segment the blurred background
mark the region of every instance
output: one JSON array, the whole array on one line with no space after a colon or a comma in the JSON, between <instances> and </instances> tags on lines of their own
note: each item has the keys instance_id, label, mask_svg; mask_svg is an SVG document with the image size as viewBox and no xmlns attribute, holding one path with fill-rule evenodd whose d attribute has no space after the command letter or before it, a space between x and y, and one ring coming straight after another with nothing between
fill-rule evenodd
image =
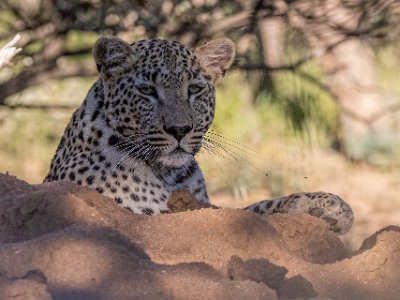
<instances>
[{"instance_id":1,"label":"blurred background","mask_svg":"<svg viewBox=\"0 0 400 300\"><path fill-rule=\"evenodd\" d=\"M0 49L18 33L21 37L17 44L23 50L12 59L12 64L0 69L0 172L7 172L31 183L42 183L59 140L70 117L83 100L98 74L90 50L100 35L115 35L129 42L147 38L174 39L192 47L198 46L212 38L224 36L231 38L237 46L237 56L233 66L218 88L214 135L220 144L217 151L199 153L199 160L206 177L212 202L221 206L240 207L259 200L300 191L325 191L338 194L351 204L356 216L355 227L343 239L349 248L357 248L363 239L383 226L400 223L400 71L400 2L396 0L188 0L175 1L71 0L1 0L0 5Z\"/></svg>"}]
</instances>

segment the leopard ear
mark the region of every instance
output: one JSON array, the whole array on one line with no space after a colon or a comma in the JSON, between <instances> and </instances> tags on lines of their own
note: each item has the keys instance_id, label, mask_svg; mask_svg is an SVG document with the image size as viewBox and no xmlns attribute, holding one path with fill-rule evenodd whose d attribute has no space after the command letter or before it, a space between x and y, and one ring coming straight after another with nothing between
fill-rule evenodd
<instances>
[{"instance_id":1,"label":"leopard ear","mask_svg":"<svg viewBox=\"0 0 400 300\"><path fill-rule=\"evenodd\" d=\"M195 51L196 56L200 64L209 76L210 75L214 84L218 82L225 74L226 70L230 67L234 59L235 53L235 48L234 44L230 39L226 38L217 38L219 39L214 39L199 47Z\"/></svg>"},{"instance_id":2,"label":"leopard ear","mask_svg":"<svg viewBox=\"0 0 400 300\"><path fill-rule=\"evenodd\" d=\"M93 51L93 55L98 69L102 77L107 80L114 80L119 78L123 74L130 70L134 64L134 56L133 51L130 45L122 40L118 38L114 37L106 38L108 37L103 37L98 39L94 47Z\"/></svg>"}]
</instances>

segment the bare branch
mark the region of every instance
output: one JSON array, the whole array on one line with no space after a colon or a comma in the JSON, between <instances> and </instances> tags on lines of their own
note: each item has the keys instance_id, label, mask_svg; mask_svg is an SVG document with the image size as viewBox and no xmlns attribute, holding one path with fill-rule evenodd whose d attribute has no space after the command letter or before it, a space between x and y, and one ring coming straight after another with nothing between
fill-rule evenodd
<instances>
[{"instance_id":1,"label":"bare branch","mask_svg":"<svg viewBox=\"0 0 400 300\"><path fill-rule=\"evenodd\" d=\"M1 107L12 110L19 109L30 109L49 110L72 110L77 108L79 106L75 105L65 105L59 104L61 105L55 104L41 105L21 104L12 104L2 103L0 106Z\"/></svg>"},{"instance_id":2,"label":"bare branch","mask_svg":"<svg viewBox=\"0 0 400 300\"><path fill-rule=\"evenodd\" d=\"M228 28L230 29L233 27L241 27L246 26L250 22L251 12L249 11L244 11L234 15L228 16L219 21L217 21L212 24L211 25L207 31L206 29L206 35L210 36L215 34L219 32L223 32L227 30Z\"/></svg>"},{"instance_id":3,"label":"bare branch","mask_svg":"<svg viewBox=\"0 0 400 300\"><path fill-rule=\"evenodd\" d=\"M237 68L249 71L256 70L261 70L269 72L284 71L295 71L299 68L306 63L327 53L331 51L336 47L349 39L346 37L332 44L313 51L308 55L307 55L293 63L276 66L271 66L264 63L250 64L237 65Z\"/></svg>"},{"instance_id":4,"label":"bare branch","mask_svg":"<svg viewBox=\"0 0 400 300\"><path fill-rule=\"evenodd\" d=\"M20 36L18 33L14 38L1 49L0 50L0 69L1 69L12 64L11 63L12 58L22 50L21 48L14 47L16 43L20 40Z\"/></svg>"},{"instance_id":5,"label":"bare branch","mask_svg":"<svg viewBox=\"0 0 400 300\"><path fill-rule=\"evenodd\" d=\"M94 64L83 64L79 65L75 64L71 64L60 67L55 67L48 69L43 66L39 66L35 68L31 68L28 70L23 72L15 77L8 80L0 84L0 105L5 103L5 99L9 96L21 91L29 87L36 85L41 84L49 80L58 79L62 79L75 76L86 77L90 76L94 76L97 74L97 70Z\"/></svg>"}]
</instances>

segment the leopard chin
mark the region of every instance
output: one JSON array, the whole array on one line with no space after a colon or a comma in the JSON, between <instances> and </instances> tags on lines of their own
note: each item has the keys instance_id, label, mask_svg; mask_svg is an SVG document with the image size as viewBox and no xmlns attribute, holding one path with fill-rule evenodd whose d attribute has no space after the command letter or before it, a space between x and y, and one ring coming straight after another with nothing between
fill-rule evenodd
<instances>
[{"instance_id":1,"label":"leopard chin","mask_svg":"<svg viewBox=\"0 0 400 300\"><path fill-rule=\"evenodd\" d=\"M181 150L174 150L174 151L166 155L161 156L158 160L164 166L170 168L180 168L186 165L191 161L194 159L193 155Z\"/></svg>"}]
</instances>

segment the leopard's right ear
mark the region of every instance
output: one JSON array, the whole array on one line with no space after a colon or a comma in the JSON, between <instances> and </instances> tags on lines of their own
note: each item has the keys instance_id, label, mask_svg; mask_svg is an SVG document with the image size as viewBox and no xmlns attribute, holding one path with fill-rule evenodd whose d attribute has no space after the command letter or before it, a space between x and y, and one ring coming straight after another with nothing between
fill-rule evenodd
<instances>
[{"instance_id":1,"label":"leopard's right ear","mask_svg":"<svg viewBox=\"0 0 400 300\"><path fill-rule=\"evenodd\" d=\"M94 47L93 51L93 55L98 69L102 77L107 80L114 80L118 79L121 75L129 71L133 67L134 63L134 55L132 49L130 45L124 41L118 38L114 37L103 37L98 39Z\"/></svg>"}]
</instances>

